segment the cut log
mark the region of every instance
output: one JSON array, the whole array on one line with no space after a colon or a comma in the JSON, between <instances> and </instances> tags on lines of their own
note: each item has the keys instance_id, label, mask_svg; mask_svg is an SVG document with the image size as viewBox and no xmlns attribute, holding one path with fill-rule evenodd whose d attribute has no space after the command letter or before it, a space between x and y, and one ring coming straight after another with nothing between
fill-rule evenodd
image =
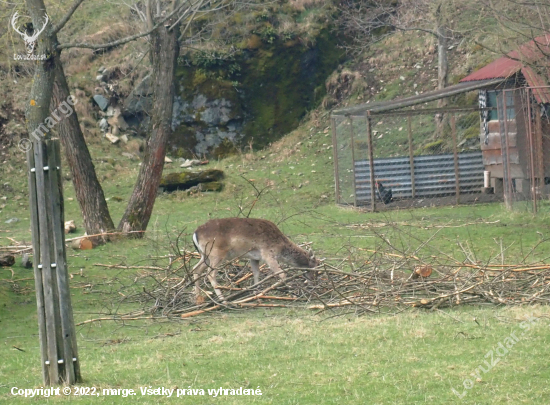
<instances>
[{"instance_id":1,"label":"cut log","mask_svg":"<svg viewBox=\"0 0 550 405\"><path fill-rule=\"evenodd\" d=\"M73 249L80 250L90 250L93 248L93 244L91 240L86 238L81 238L79 239L74 240L71 242L71 246Z\"/></svg>"},{"instance_id":2,"label":"cut log","mask_svg":"<svg viewBox=\"0 0 550 405\"><path fill-rule=\"evenodd\" d=\"M432 273L432 267L429 265L423 265L415 267L412 278L415 279L421 277L425 278L429 277Z\"/></svg>"},{"instance_id":3,"label":"cut log","mask_svg":"<svg viewBox=\"0 0 550 405\"><path fill-rule=\"evenodd\" d=\"M12 266L15 262L15 257L12 255L0 255L0 266Z\"/></svg>"}]
</instances>

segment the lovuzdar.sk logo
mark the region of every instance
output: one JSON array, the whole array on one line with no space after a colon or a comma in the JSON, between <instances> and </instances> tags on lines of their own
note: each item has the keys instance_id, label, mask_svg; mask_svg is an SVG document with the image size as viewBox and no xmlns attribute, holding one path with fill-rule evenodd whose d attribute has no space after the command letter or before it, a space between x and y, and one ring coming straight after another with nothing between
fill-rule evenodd
<instances>
[{"instance_id":1,"label":"lovuzdar.sk logo","mask_svg":"<svg viewBox=\"0 0 550 405\"><path fill-rule=\"evenodd\" d=\"M27 53L26 55L14 54L14 60L45 60L47 55L35 55L34 52L36 44L38 37L44 30L49 22L49 18L47 14L45 14L43 26L39 29L35 29L32 23L28 22L24 24L18 28L17 22L19 15L16 11L11 20L11 24L13 28L23 39L25 43Z\"/></svg>"}]
</instances>

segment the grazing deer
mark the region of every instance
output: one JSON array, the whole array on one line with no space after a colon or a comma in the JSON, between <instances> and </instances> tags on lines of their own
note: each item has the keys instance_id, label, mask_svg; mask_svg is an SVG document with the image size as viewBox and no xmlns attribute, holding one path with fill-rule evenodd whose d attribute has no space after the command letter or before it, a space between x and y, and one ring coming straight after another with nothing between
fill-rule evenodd
<instances>
[{"instance_id":1,"label":"grazing deer","mask_svg":"<svg viewBox=\"0 0 550 405\"><path fill-rule=\"evenodd\" d=\"M271 271L279 275L283 281L286 276L278 264L282 262L294 267L313 268L320 264L313 254L297 246L280 231L274 223L263 219L241 218L225 218L223 219L213 219L198 227L193 236L193 242L197 250L201 255L201 259L193 269L193 275L195 283L195 298L199 298L199 277L208 268L207 277L219 299L225 302L222 292L217 287L217 267L225 261L229 261L238 258L249 258L256 285L259 281L259 260L265 261Z\"/></svg>"}]
</instances>

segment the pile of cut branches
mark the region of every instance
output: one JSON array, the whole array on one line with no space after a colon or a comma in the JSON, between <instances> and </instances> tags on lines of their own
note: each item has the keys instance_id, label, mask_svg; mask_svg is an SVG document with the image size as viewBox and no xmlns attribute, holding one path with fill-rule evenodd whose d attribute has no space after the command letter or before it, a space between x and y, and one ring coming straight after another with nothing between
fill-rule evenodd
<instances>
[{"instance_id":1,"label":"pile of cut branches","mask_svg":"<svg viewBox=\"0 0 550 405\"><path fill-rule=\"evenodd\" d=\"M119 315L117 319L133 319L137 315L153 318L186 318L220 309L239 310L256 307L305 308L321 313L331 310L336 315L352 312L356 314L373 313L395 314L413 307L433 310L467 304L519 305L550 302L550 264L538 263L516 265L510 264L485 264L473 262L459 262L449 257L442 259L434 256L422 258L412 255L403 255L387 251L363 250L364 257L362 261L352 263L349 258L331 265L327 259L316 271L315 275L308 269L288 269L286 278L283 282L276 274L272 274L265 265L261 267L262 273L261 281L255 286L249 266L238 262L229 263L218 272L219 288L223 291L226 302L221 302L213 292L209 283L201 280L202 294L198 301L194 298L190 261L199 257L196 253L186 252L178 257L171 257L169 267L139 266L140 276L134 280L152 279L153 283L139 291L124 297L125 301L141 303L142 310L131 314ZM123 266L101 265L99 266L126 268Z\"/></svg>"}]
</instances>

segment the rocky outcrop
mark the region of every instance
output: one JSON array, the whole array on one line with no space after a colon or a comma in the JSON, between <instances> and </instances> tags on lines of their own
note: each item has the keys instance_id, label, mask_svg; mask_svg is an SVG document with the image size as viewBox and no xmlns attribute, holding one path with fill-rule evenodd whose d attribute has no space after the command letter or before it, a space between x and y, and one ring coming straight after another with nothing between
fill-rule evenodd
<instances>
[{"instance_id":1,"label":"rocky outcrop","mask_svg":"<svg viewBox=\"0 0 550 405\"><path fill-rule=\"evenodd\" d=\"M182 125L186 126L187 131L194 131L194 148L193 152L198 155L205 155L209 154L226 139L232 143L238 143L242 130L242 117L240 113L240 105L234 103L233 99L222 98L210 99L204 94L198 93L191 101L187 101L180 96L176 96L173 111L172 128L174 132Z\"/></svg>"},{"instance_id":2,"label":"rocky outcrop","mask_svg":"<svg viewBox=\"0 0 550 405\"><path fill-rule=\"evenodd\" d=\"M242 49L233 51L228 55L195 52L182 55L177 73L176 93L172 117L172 134L168 151L172 156L190 158L202 156L222 157L238 150L244 145L252 143L254 148L262 148L296 128L306 112L323 98L325 90L325 81L341 59L343 52L337 46L335 37L328 28L319 32L314 44L305 44L300 41L279 39L267 42L260 40L246 42ZM124 102L123 114L126 121L140 132L145 133L152 104L151 76L146 76Z\"/></svg>"}]
</instances>

